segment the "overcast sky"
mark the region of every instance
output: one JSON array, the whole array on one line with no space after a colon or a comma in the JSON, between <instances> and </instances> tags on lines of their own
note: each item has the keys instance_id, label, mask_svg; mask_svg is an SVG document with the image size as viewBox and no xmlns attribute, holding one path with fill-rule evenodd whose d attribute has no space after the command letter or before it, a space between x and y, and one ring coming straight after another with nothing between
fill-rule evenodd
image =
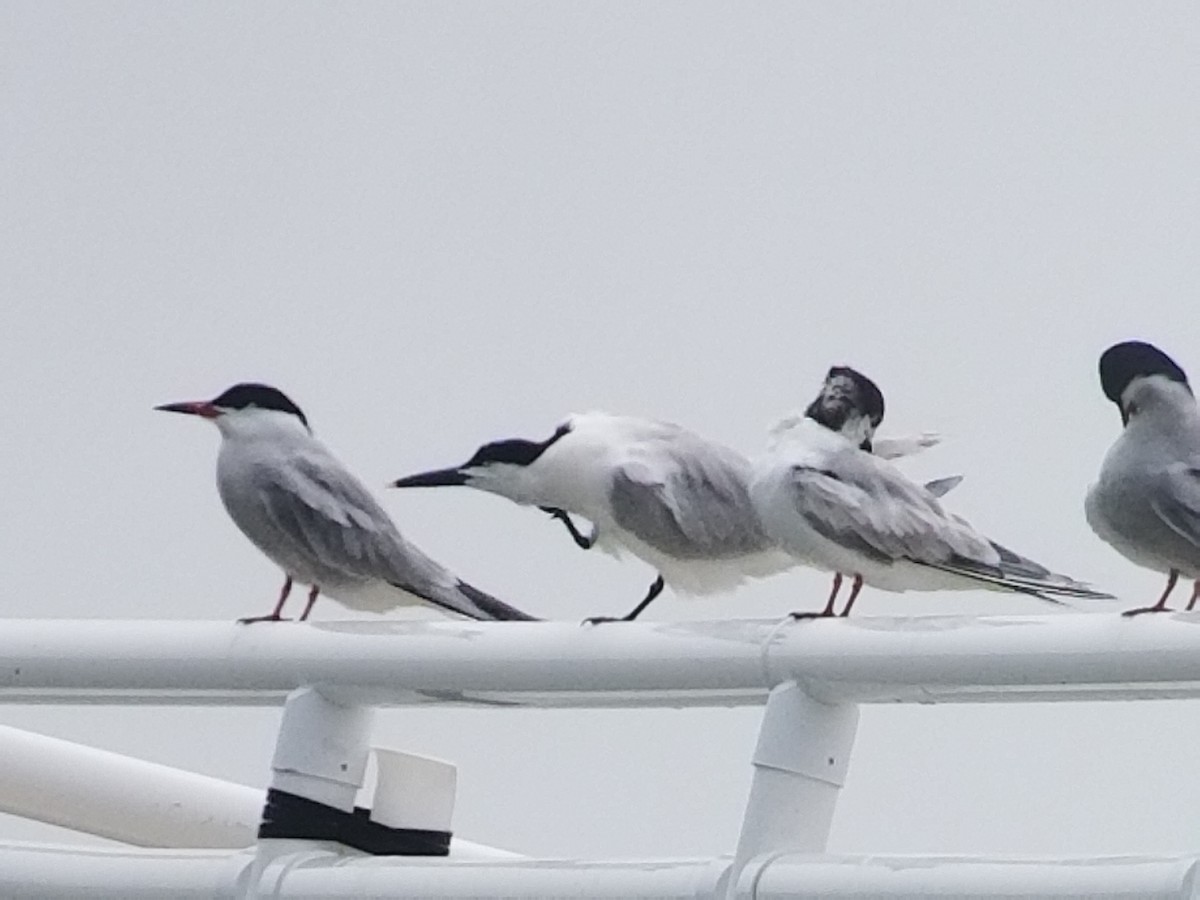
<instances>
[{"instance_id":1,"label":"overcast sky","mask_svg":"<svg viewBox=\"0 0 1200 900\"><path fill-rule=\"evenodd\" d=\"M206 4L7 2L0 9L0 400L7 416L0 451L4 616L227 619L269 611L281 576L228 521L214 489L215 429L150 411L159 402L210 397L237 380L266 380L290 393L332 449L372 487L413 471L460 462L490 438L547 436L565 413L595 408L667 418L754 453L775 416L808 401L830 364L853 364L879 381L888 399L887 433L939 430L947 442L908 467L916 476L965 475L949 505L998 540L1140 606L1157 598L1161 576L1133 568L1089 532L1082 498L1121 422L1097 385L1097 354L1117 339L1148 338L1200 373L1200 8L1190 3L817 4L306 3ZM1193 849L1200 824L1200 707L1187 701L1116 704L866 708L830 845L834 851L1090 854ZM461 767L456 829L462 836L541 855L709 855L734 847L760 710L616 712L391 711L380 715L378 742L450 759ZM538 615L565 619L625 612L652 576L642 563L580 552L555 522L482 493L379 492L407 536L463 576ZM278 711L0 707L0 721L260 786L266 781ZM823 603L827 577L798 571L705 601L664 594L645 618L771 617ZM1043 613L1038 602L981 592L910 597L865 591L859 615ZM66 838L68 833L0 818L0 836ZM351 615L323 600L317 619Z\"/></svg>"}]
</instances>

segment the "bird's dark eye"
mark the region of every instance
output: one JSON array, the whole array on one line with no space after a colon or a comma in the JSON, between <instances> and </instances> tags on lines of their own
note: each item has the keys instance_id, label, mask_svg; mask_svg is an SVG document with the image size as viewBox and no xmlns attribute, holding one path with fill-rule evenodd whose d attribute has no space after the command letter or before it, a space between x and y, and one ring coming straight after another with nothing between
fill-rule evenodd
<instances>
[{"instance_id":1,"label":"bird's dark eye","mask_svg":"<svg viewBox=\"0 0 1200 900\"><path fill-rule=\"evenodd\" d=\"M1127 415L1131 416L1136 415L1139 411L1137 404L1132 402L1127 405L1126 409Z\"/></svg>"}]
</instances>

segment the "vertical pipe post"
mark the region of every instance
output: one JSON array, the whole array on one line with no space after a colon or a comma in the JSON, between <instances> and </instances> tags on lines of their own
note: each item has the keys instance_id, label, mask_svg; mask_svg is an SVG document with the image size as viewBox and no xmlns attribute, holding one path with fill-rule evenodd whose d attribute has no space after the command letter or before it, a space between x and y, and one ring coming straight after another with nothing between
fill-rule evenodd
<instances>
[{"instance_id":1,"label":"vertical pipe post","mask_svg":"<svg viewBox=\"0 0 1200 900\"><path fill-rule=\"evenodd\" d=\"M312 686L293 691L286 700L272 765L273 775L270 787L349 812L354 809L356 796L363 783L370 751L369 742L374 713L373 708L333 703Z\"/></svg>"},{"instance_id":2,"label":"vertical pipe post","mask_svg":"<svg viewBox=\"0 0 1200 900\"><path fill-rule=\"evenodd\" d=\"M813 699L796 682L786 682L771 689L753 759L754 775L730 879L730 897L743 867L754 857L786 850L819 853L825 850L840 787L844 781L857 727L858 710L856 705L829 705Z\"/></svg>"},{"instance_id":3,"label":"vertical pipe post","mask_svg":"<svg viewBox=\"0 0 1200 900\"><path fill-rule=\"evenodd\" d=\"M349 813L354 810L356 797L364 781L369 754L369 743L374 708L342 705L329 700L314 687L303 687L292 692L286 700L272 764L272 776L268 793L268 810L276 791ZM253 866L241 885L244 898L274 897L290 867L321 856L339 855L346 850L324 841L259 837Z\"/></svg>"}]
</instances>

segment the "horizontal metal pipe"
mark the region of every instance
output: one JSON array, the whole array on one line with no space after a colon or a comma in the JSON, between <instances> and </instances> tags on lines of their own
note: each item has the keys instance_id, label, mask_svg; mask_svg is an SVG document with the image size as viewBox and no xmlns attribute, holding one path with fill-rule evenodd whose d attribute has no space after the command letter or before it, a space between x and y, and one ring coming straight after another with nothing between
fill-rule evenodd
<instances>
[{"instance_id":1,"label":"horizontal metal pipe","mask_svg":"<svg viewBox=\"0 0 1200 900\"><path fill-rule=\"evenodd\" d=\"M579 900L720 900L716 891L719 876L730 862L649 860L640 862L544 861L524 866L484 864L465 866L384 864L380 865L307 866L291 868L277 887L278 900L323 900L333 897L414 898L456 898L460 900L529 900L570 897Z\"/></svg>"},{"instance_id":2,"label":"horizontal metal pipe","mask_svg":"<svg viewBox=\"0 0 1200 900\"><path fill-rule=\"evenodd\" d=\"M275 858L254 878L253 856L249 852L120 851L0 844L0 896L11 899L56 897L63 900L163 900L268 896L284 900L353 897L465 900L469 898L583 898L589 900L624 898L686 898L692 900L780 900L784 898L893 898L970 897L985 900L1034 896L1046 900L1182 900L1195 897L1196 857L1126 857L1056 860L914 857L836 857L794 854L752 860L726 895L723 879L731 859L612 861L531 860L504 862L417 861L411 858L349 858L309 845Z\"/></svg>"},{"instance_id":3,"label":"horizontal metal pipe","mask_svg":"<svg viewBox=\"0 0 1200 900\"><path fill-rule=\"evenodd\" d=\"M236 900L244 895L237 888L239 873L247 873L254 860L253 850L236 853L212 851L116 851L45 845L0 844L0 895L8 900L208 900Z\"/></svg>"},{"instance_id":4,"label":"horizontal metal pipe","mask_svg":"<svg viewBox=\"0 0 1200 900\"><path fill-rule=\"evenodd\" d=\"M1200 697L1200 613L1174 613L1127 619L1115 614L1065 614L1024 618L944 617L801 621L717 621L674 623L615 623L586 628L573 623L514 623L370 621L241 625L219 622L7 620L0 629L0 702L163 704L182 705L279 704L290 690L309 684L344 702L393 706L460 703L505 706L582 707L724 706L762 704L770 686L796 679L814 697L831 702L980 702Z\"/></svg>"},{"instance_id":5,"label":"horizontal metal pipe","mask_svg":"<svg viewBox=\"0 0 1200 900\"><path fill-rule=\"evenodd\" d=\"M850 857L825 861L809 856L790 856L773 859L760 870L744 872L741 880L748 892L733 895L739 900L835 900L839 898L959 898L968 896L976 900L1009 900L1016 897L1034 897L1044 900L1175 900L1193 897L1195 857L1170 859L1129 857L1076 860L999 860L956 858Z\"/></svg>"}]
</instances>

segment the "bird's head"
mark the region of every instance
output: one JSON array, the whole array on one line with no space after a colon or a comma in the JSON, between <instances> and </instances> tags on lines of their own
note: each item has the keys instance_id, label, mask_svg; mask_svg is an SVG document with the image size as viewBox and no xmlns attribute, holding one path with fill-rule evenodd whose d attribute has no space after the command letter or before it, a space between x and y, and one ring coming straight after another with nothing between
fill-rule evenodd
<instances>
[{"instance_id":1,"label":"bird's head","mask_svg":"<svg viewBox=\"0 0 1200 900\"><path fill-rule=\"evenodd\" d=\"M559 427L550 438L542 441L533 441L522 439L507 439L484 444L462 465L449 468L428 471L396 480L391 486L398 488L429 487L463 485L499 495L519 503L537 503L536 479L537 463L548 449L571 431L571 424L565 423Z\"/></svg>"},{"instance_id":2,"label":"bird's head","mask_svg":"<svg viewBox=\"0 0 1200 900\"><path fill-rule=\"evenodd\" d=\"M873 437L884 416L884 397L873 381L850 367L839 366L829 369L819 394L805 410L805 416L830 430L841 434L865 451L870 452Z\"/></svg>"},{"instance_id":3,"label":"bird's head","mask_svg":"<svg viewBox=\"0 0 1200 900\"><path fill-rule=\"evenodd\" d=\"M247 436L272 432L300 430L311 434L306 417L299 407L278 389L267 385L254 383L241 383L231 387L212 400L169 403L154 408L158 410L192 415L213 421L225 437Z\"/></svg>"},{"instance_id":4,"label":"bird's head","mask_svg":"<svg viewBox=\"0 0 1200 900\"><path fill-rule=\"evenodd\" d=\"M1184 371L1165 353L1149 343L1137 341L1128 341L1111 346L1101 355L1099 365L1101 384L1106 397L1118 406L1124 426L1136 418L1162 419L1165 424L1177 418L1185 408L1195 407L1195 399Z\"/></svg>"}]
</instances>

